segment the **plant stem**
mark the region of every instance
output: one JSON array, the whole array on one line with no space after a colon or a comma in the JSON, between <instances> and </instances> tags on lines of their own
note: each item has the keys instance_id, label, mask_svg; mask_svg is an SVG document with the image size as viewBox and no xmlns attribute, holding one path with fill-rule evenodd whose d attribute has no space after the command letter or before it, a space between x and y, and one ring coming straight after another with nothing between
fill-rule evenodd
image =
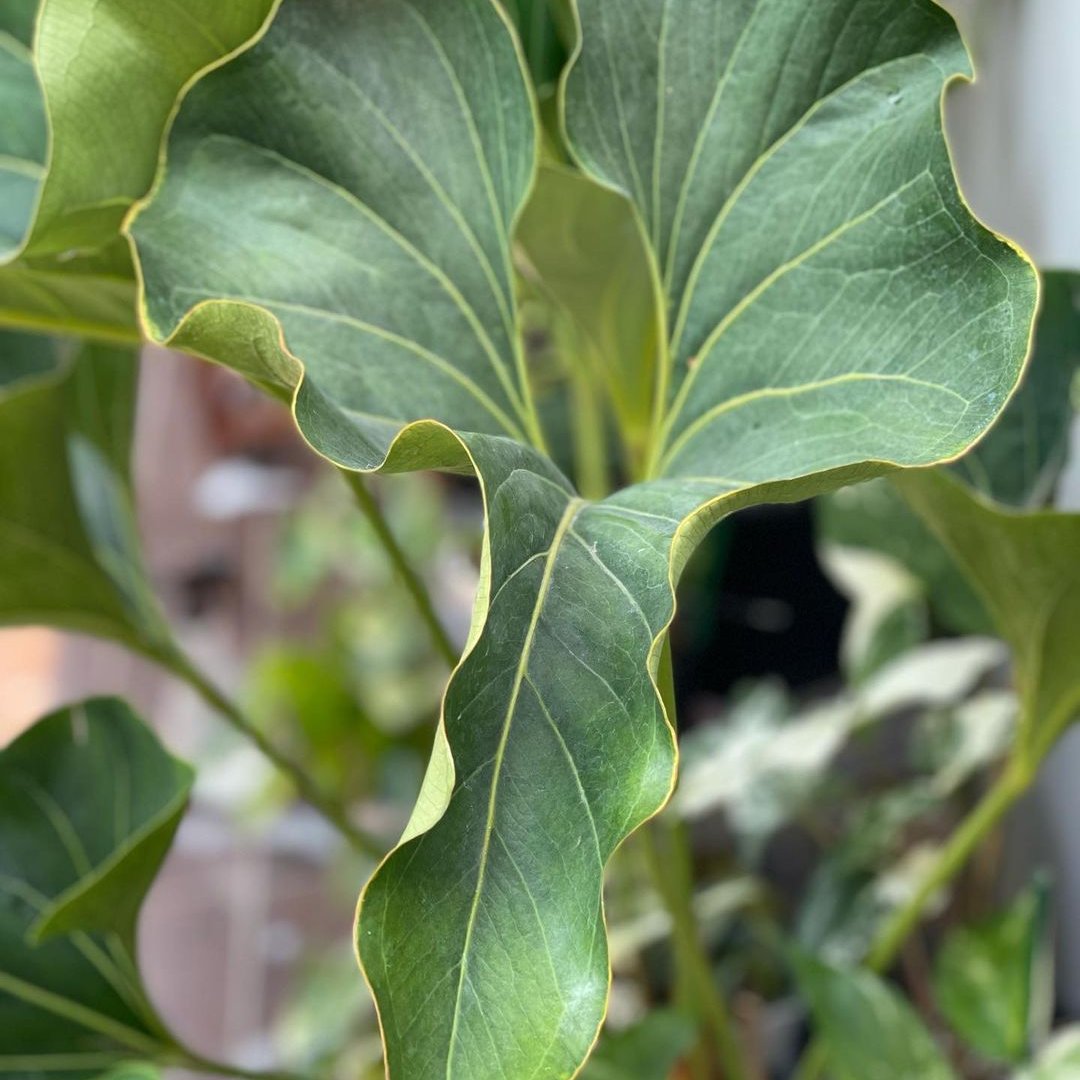
<instances>
[{"instance_id":1,"label":"plant stem","mask_svg":"<svg viewBox=\"0 0 1080 1080\"><path fill-rule=\"evenodd\" d=\"M747 1073L737 1035L726 1003L717 985L707 953L703 947L693 907L693 879L690 843L686 825L666 816L651 820L641 832L652 876L671 918L676 967L677 994L686 1008L697 1015L714 1043L726 1080L747 1080ZM674 725L676 716L670 642L665 640L658 673L658 684L670 722ZM693 1062L699 1076L709 1078L708 1057Z\"/></svg>"},{"instance_id":2,"label":"plant stem","mask_svg":"<svg viewBox=\"0 0 1080 1080\"><path fill-rule=\"evenodd\" d=\"M925 908L935 893L955 877L1005 814L1025 792L1030 784L1030 774L1028 770L1010 765L953 834L938 855L933 865L911 898L893 914L876 936L867 955L867 966L878 972L888 968L909 936L918 924Z\"/></svg>"},{"instance_id":3,"label":"plant stem","mask_svg":"<svg viewBox=\"0 0 1080 1080\"><path fill-rule=\"evenodd\" d=\"M333 825L358 852L379 859L385 852L385 845L351 822L344 808L319 788L302 766L273 744L261 730L198 669L184 653L177 649L162 657L162 661L169 670L185 682L216 712L251 743L282 772L290 778L302 799L319 812Z\"/></svg>"},{"instance_id":4,"label":"plant stem","mask_svg":"<svg viewBox=\"0 0 1080 1080\"><path fill-rule=\"evenodd\" d=\"M438 617L426 586L391 531L378 503L368 489L361 474L342 469L344 477L352 490L358 505L386 552L400 578L413 600L420 615L427 627L437 650L451 668L456 666L459 656L458 652Z\"/></svg>"}]
</instances>

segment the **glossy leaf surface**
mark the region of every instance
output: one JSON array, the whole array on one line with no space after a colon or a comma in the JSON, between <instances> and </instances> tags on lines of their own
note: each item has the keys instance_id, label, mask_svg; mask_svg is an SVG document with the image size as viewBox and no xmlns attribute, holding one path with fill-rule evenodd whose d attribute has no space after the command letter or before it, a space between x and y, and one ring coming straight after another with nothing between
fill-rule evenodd
<instances>
[{"instance_id":1,"label":"glossy leaf surface","mask_svg":"<svg viewBox=\"0 0 1080 1080\"><path fill-rule=\"evenodd\" d=\"M138 909L166 853L186 805L193 775L190 769L167 754L150 731L121 701L97 698L47 716L0 753L0 1067L0 1075L94 1077L134 1057L156 1056L171 1044L141 987L134 961L134 929Z\"/></svg>"},{"instance_id":2,"label":"glossy leaf surface","mask_svg":"<svg viewBox=\"0 0 1080 1080\"><path fill-rule=\"evenodd\" d=\"M956 194L939 125L943 83L966 62L952 26L932 4L916 3L891 38L901 58L884 74L866 66L887 60L844 46L843 77L868 76L836 116L804 93L785 98L776 121L807 128L830 149L822 156L792 134L729 216L727 263L759 278L681 289L698 331L714 339L675 411L652 479L598 502L583 502L543 453L530 380L518 334L511 261L514 230L535 180L537 127L524 63L501 10L488 0L375 0L359 9L347 0L285 0L268 30L249 51L197 82L180 109L157 185L130 225L144 277L146 325L158 340L221 361L292 401L298 426L315 449L344 468L393 471L436 467L478 474L489 526L470 646L449 684L431 768L412 824L365 891L358 926L359 957L377 996L391 1077L571 1076L584 1060L605 1012L608 976L601 898L603 863L626 835L665 802L673 782L674 744L652 681L660 639L673 613L673 584L702 532L722 514L755 502L798 499L895 464L923 464L960 451L992 420L1018 375L1036 290L1027 264L968 217ZM710 4L623 4L651 15L666 6L696 76L672 88L671 115L695 116L701 92L719 93L722 73L709 67L715 26ZM577 77L652 85L660 56L626 43L589 3ZM822 35L796 33L777 3L760 3L774 73L833 66ZM797 229L779 202L763 237L755 210L798 174L798 206L815 210ZM841 230L860 192L822 167L844 148L866 189L867 212ZM716 110L722 138L734 148L725 176L745 166L741 111ZM881 4L849 0L822 6L833 31L842 11L880 22ZM682 151L666 147L658 181L665 199L685 171ZM767 90L748 66L726 80L749 102ZM571 137L580 132L580 92L572 76L566 105ZM623 139L617 112L604 107L597 122L610 141ZM646 322L664 309L647 262L654 288ZM613 57L594 71L598 47Z\"/></svg>"}]
</instances>

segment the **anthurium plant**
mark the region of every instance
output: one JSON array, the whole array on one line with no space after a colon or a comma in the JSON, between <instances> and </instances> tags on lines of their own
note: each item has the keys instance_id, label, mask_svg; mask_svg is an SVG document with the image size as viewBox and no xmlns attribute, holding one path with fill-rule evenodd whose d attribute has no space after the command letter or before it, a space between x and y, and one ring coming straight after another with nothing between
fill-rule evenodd
<instances>
[{"instance_id":1,"label":"anthurium plant","mask_svg":"<svg viewBox=\"0 0 1080 1080\"><path fill-rule=\"evenodd\" d=\"M889 473L958 559L1015 652L1025 717L1007 787L1011 799L1080 704L1066 642L1075 642L1079 592L1059 592L1075 522L1004 513L927 468L961 458L999 418L1022 378L1039 297L1039 278L1024 254L975 219L958 190L943 129L943 95L972 68L952 19L931 0L518 0L175 0L5 0L0 26L0 622L48 624L116 639L183 679L280 766L355 846L381 858L361 894L355 932L358 964L377 1005L388 1076L396 1080L565 1079L585 1068L606 1019L610 974L603 891L607 861L642 826L672 918L688 1017L658 1016L653 1029L673 1054L604 1043L588 1075L662 1075L684 1058L699 1076L746 1077L739 1041L680 883L687 865L686 830L664 811L677 784L677 742L668 637L680 574L701 538L721 519L753 504L793 502ZM451 669L420 800L404 833L389 852L211 683L177 645L141 566L128 466L139 342L153 342L230 368L286 404L310 449L344 473L379 532ZM182 813L192 778L117 700L92 700L48 717L0 755L0 1073L90 1078L132 1061L219 1071L173 1037L140 987L132 926ZM482 563L469 640L456 649L369 493L365 476L438 469L476 477L486 510ZM831 1002L909 1019L870 973L832 974L805 956L793 961L829 1049L836 1046ZM958 840L869 957L881 969L1006 801L1000 796ZM931 1075L932 1040L894 1034L878 1046L900 1054L889 1076ZM558 362L542 373L525 329L541 318ZM854 1050L829 1058L837 1076L866 1076Z\"/></svg>"}]
</instances>

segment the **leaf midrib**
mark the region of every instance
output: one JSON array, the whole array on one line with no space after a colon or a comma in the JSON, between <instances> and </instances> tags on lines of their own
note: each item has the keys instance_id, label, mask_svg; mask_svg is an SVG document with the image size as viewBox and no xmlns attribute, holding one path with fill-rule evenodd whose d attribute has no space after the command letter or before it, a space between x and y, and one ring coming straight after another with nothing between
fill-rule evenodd
<instances>
[{"instance_id":1,"label":"leaf midrib","mask_svg":"<svg viewBox=\"0 0 1080 1080\"><path fill-rule=\"evenodd\" d=\"M562 543L584 503L582 499L575 498L569 500L552 538L512 686L493 766L491 788L477 880L467 922L451 1029L447 1047L446 1078L452 1080L454 1055L462 1009L462 999L468 974L468 963L472 940L483 892L494 827L500 775L520 693L527 677L531 652Z\"/></svg>"}]
</instances>

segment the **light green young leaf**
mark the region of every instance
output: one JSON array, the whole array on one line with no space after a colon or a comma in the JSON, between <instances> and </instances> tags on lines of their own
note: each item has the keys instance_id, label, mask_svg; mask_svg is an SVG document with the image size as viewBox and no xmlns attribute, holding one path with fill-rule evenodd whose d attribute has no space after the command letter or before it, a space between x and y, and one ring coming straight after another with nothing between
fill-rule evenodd
<instances>
[{"instance_id":1,"label":"light green young leaf","mask_svg":"<svg viewBox=\"0 0 1080 1080\"><path fill-rule=\"evenodd\" d=\"M549 297L569 324L575 349L569 360L606 390L625 446L628 464L638 464L647 447L659 348L657 317L646 249L629 202L567 167L543 166L517 231L519 269L528 283Z\"/></svg>"},{"instance_id":2,"label":"light green young leaf","mask_svg":"<svg viewBox=\"0 0 1080 1080\"><path fill-rule=\"evenodd\" d=\"M995 507L943 472L916 471L897 476L895 482L909 504L930 527L981 596L999 632L1012 648L1016 682L1021 701L1016 753L1021 761L1034 768L1080 710L1080 678L1077 674L1076 657L1080 639L1080 516L1053 512L1021 513Z\"/></svg>"},{"instance_id":3,"label":"light green young leaf","mask_svg":"<svg viewBox=\"0 0 1080 1080\"><path fill-rule=\"evenodd\" d=\"M796 964L798 982L812 1012L817 1032L827 1050L829 1075L842 1080L955 1080L955 1074L918 1016L898 992L877 976L865 970L832 967L803 956Z\"/></svg>"},{"instance_id":4,"label":"light green young leaf","mask_svg":"<svg viewBox=\"0 0 1080 1080\"><path fill-rule=\"evenodd\" d=\"M29 17L30 4L8 4L0 14L0 101L4 105L0 115L0 261L20 245L35 202L47 155L46 123L43 105L30 54L31 26Z\"/></svg>"},{"instance_id":5,"label":"light green young leaf","mask_svg":"<svg viewBox=\"0 0 1080 1080\"><path fill-rule=\"evenodd\" d=\"M666 801L673 781L674 745L653 681L659 642L673 614L673 585L699 537L720 516L750 502L793 500L898 465L929 463L960 451L990 423L1017 378L1036 294L1024 260L974 223L958 199L940 129L940 96L949 75L967 64L951 23L923 0L896 26L893 67L843 35L838 70L857 90L816 109L804 86L767 117L771 89L749 64L727 81L757 107L757 140L774 141L805 112L808 118L774 155L730 211L727 264L760 278L710 285L692 294L694 329L727 327L674 414L661 476L596 503L583 502L543 454L520 444L543 444L518 334L511 266L511 237L536 175L537 127L524 64L500 7L482 0L323 0L286 0L254 47L198 82L181 105L156 187L129 224L143 275L145 324L157 339L228 365L292 401L298 426L315 449L346 469L395 471L439 467L478 474L488 521L482 582L468 652L450 681L429 775L410 829L365 890L358 923L359 954L379 1005L391 1077L464 1080L492 1075L570 1076L584 1060L604 1014L609 979L601 900L603 863L625 836ZM669 104L673 116L693 117L700 93L720 94L720 73L710 68L714 5L652 2L624 6L670 12L689 57ZM658 58L603 26L591 1L578 73L654 87ZM760 0L769 73L833 70L835 45L773 16L783 5ZM721 144L746 137L743 107L716 111ZM798 170L799 227L772 185L787 185ZM854 0L860 24L881 28L882 3ZM859 184L824 169L846 149ZM853 0L829 0L824 21L834 31ZM857 224L840 222L865 193L873 200ZM619 140L618 111L605 113L600 130ZM676 153L660 188L686 173Z\"/></svg>"},{"instance_id":6,"label":"light green young leaf","mask_svg":"<svg viewBox=\"0 0 1080 1080\"><path fill-rule=\"evenodd\" d=\"M1052 977L1048 961L1048 888L1040 882L1023 893L1005 912L974 926L954 928L945 939L935 961L934 988L936 1001L952 1028L971 1046L988 1059L1016 1064L1025 1061L1042 1033L1045 1008L1052 993Z\"/></svg>"},{"instance_id":7,"label":"light green young leaf","mask_svg":"<svg viewBox=\"0 0 1080 1080\"><path fill-rule=\"evenodd\" d=\"M232 52L261 27L273 0L188 0L183 4L146 4L139 0L106 0L90 4L77 0L8 1L0 15L0 326L84 334L107 340L136 340L134 274L126 247L118 238L120 223L132 201L146 192L153 178L162 134L181 88L197 72Z\"/></svg>"},{"instance_id":8,"label":"light green young leaf","mask_svg":"<svg viewBox=\"0 0 1080 1080\"><path fill-rule=\"evenodd\" d=\"M168 849L185 808L193 778L190 768L168 755L149 729L119 700L97 698L47 716L0 753L0 1075L61 1075L72 1080L99 1076L137 1057L158 1057L173 1045L147 1000L134 963L134 930L138 909Z\"/></svg>"},{"instance_id":9,"label":"light green young leaf","mask_svg":"<svg viewBox=\"0 0 1080 1080\"><path fill-rule=\"evenodd\" d=\"M170 640L143 570L128 475L138 361L131 351L0 332L0 624L42 624L108 637L153 655Z\"/></svg>"}]
</instances>

